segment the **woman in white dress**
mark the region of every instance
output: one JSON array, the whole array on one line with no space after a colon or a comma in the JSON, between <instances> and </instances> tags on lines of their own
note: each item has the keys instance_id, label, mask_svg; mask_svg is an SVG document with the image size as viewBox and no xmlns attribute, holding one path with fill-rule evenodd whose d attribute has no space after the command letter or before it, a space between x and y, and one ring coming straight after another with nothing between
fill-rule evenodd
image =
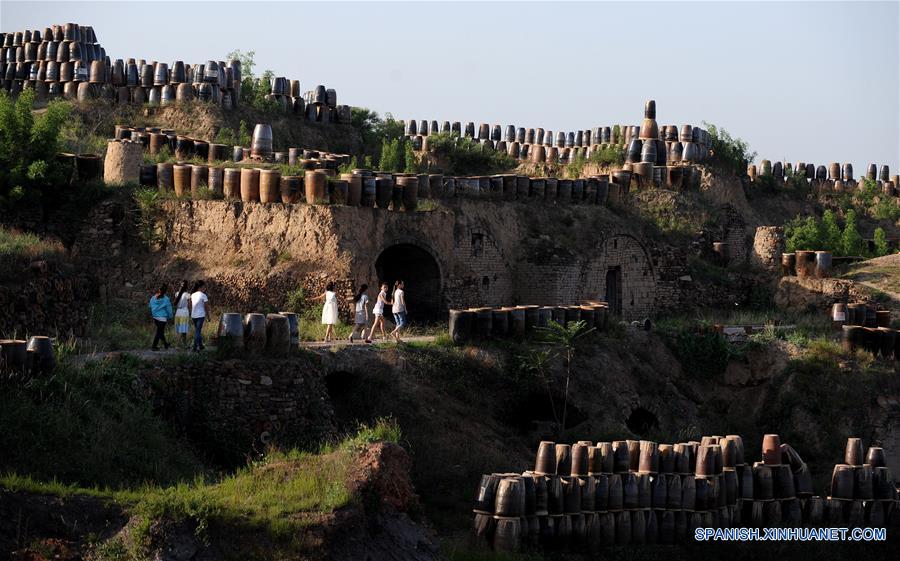
<instances>
[{"instance_id":1,"label":"woman in white dress","mask_svg":"<svg viewBox=\"0 0 900 561\"><path fill-rule=\"evenodd\" d=\"M191 294L188 289L188 281L184 280L181 284L175 299L176 312L175 313L175 326L176 334L180 336L182 347L188 349L188 342L187 338L191 322L190 303Z\"/></svg>"},{"instance_id":2,"label":"woman in white dress","mask_svg":"<svg viewBox=\"0 0 900 561\"><path fill-rule=\"evenodd\" d=\"M322 315L322 324L327 326L324 341L327 342L332 341L334 337L334 326L338 320L338 307L336 297L334 282L329 282L326 287L326 292L321 296L314 299L317 300L324 300Z\"/></svg>"}]
</instances>

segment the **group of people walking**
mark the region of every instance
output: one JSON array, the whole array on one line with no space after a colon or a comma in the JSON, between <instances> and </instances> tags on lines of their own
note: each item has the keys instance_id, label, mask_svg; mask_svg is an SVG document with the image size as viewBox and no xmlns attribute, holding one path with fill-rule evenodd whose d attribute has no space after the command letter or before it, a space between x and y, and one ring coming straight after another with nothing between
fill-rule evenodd
<instances>
[{"instance_id":1,"label":"group of people walking","mask_svg":"<svg viewBox=\"0 0 900 561\"><path fill-rule=\"evenodd\" d=\"M374 317L370 328L368 285L363 283L354 297L354 304L355 308L353 328L348 338L350 343L354 342L357 334L367 343L371 343L376 330L380 331L381 337L384 341L389 337L401 342L401 333L408 323L406 302L404 288L404 281L396 280L390 298L388 294L390 287L387 282L382 283L372 311ZM334 283L329 283L324 294L316 300L324 300L322 316L322 324L326 325L325 342L334 341L334 326L338 321L338 307ZM387 335L384 316L386 305L390 305L394 320L395 328Z\"/></svg>"},{"instance_id":2,"label":"group of people walking","mask_svg":"<svg viewBox=\"0 0 900 561\"><path fill-rule=\"evenodd\" d=\"M188 348L188 335L192 325L194 330L192 350L198 352L204 349L202 332L203 326L210 314L209 299L204 289L205 283L199 279L189 292L187 280L182 282L174 298L174 306L168 295L168 285L162 284L150 300L149 305L151 315L155 325L155 333L151 349L157 351L161 343L166 350L171 346L166 337L167 322L174 320L175 330L184 348ZM370 328L368 285L363 283L354 297L355 312L353 328L348 339L353 344L357 336L371 344L373 335L379 330L383 341L392 338L401 343L401 333L408 323L406 301L403 280L396 280L389 298L390 285L386 282L382 283L372 311L373 319ZM325 293L312 300L323 301L322 324L326 326L324 341L334 341L334 327L338 322L338 305L334 282L329 282ZM386 306L391 306L395 327L390 333L386 332L384 315Z\"/></svg>"},{"instance_id":3,"label":"group of people walking","mask_svg":"<svg viewBox=\"0 0 900 561\"><path fill-rule=\"evenodd\" d=\"M182 346L188 349L188 332L193 324L194 334L192 350L198 352L204 349L202 333L203 326L206 320L210 316L209 299L204 289L205 283L201 280L196 281L189 292L189 283L185 280L181 284L175 298L174 311L172 301L168 298L168 285L162 284L150 300L149 306L156 330L151 349L155 351L159 349L160 342L167 350L171 346L164 335L169 321L174 320L176 334L180 336Z\"/></svg>"}]
</instances>

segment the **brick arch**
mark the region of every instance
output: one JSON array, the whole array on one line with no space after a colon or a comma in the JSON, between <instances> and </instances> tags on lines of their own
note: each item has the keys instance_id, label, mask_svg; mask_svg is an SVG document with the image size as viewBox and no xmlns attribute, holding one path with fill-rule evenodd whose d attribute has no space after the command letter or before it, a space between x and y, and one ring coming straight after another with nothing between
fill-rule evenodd
<instances>
[{"instance_id":1,"label":"brick arch","mask_svg":"<svg viewBox=\"0 0 900 561\"><path fill-rule=\"evenodd\" d=\"M406 282L406 296L409 314L412 319L432 320L441 316L446 308L443 292L444 284L444 267L439 257L430 246L415 238L409 237L397 237L384 244L378 253L374 263L375 275L379 282L386 281L390 283L400 278Z\"/></svg>"},{"instance_id":2,"label":"brick arch","mask_svg":"<svg viewBox=\"0 0 900 561\"><path fill-rule=\"evenodd\" d=\"M602 242L599 260L599 296L612 300L617 293L621 299L619 305L622 319L631 320L651 316L656 307L657 279L652 260L645 246L633 235L622 233L608 235ZM613 283L619 284L615 291ZM608 288L613 293L608 295Z\"/></svg>"}]
</instances>

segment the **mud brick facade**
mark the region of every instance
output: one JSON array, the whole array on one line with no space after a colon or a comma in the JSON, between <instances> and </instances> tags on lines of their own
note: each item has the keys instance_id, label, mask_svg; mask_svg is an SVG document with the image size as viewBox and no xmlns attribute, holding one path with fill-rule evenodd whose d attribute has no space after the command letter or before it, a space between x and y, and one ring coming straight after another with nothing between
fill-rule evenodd
<instances>
[{"instance_id":1,"label":"mud brick facade","mask_svg":"<svg viewBox=\"0 0 900 561\"><path fill-rule=\"evenodd\" d=\"M614 300L623 320L652 317L689 301L693 286L683 252L641 237L609 208L582 205L538 206L526 203L460 199L440 202L434 210L411 213L339 206L264 204L229 201L165 201L160 211L159 242L148 249L127 221L127 212L113 204L101 206L91 218L75 250L101 272L102 293L110 299L141 299L162 280L174 286L181 279L206 278L214 311L266 312L284 309L290 293L302 288L306 296L318 296L328 281L336 282L343 319L352 317L352 293L362 282L370 285L369 299L375 300L378 281L406 280L410 315L437 320L450 308L525 304L558 305L590 300ZM735 242L746 237L731 221Z\"/></svg>"}]
</instances>

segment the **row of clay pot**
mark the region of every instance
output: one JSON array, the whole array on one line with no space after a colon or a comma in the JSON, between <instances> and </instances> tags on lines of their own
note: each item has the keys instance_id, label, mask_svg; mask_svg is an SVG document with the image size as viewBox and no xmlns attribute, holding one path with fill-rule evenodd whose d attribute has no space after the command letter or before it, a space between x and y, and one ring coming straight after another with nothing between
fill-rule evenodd
<instances>
[{"instance_id":1,"label":"row of clay pot","mask_svg":"<svg viewBox=\"0 0 900 561\"><path fill-rule=\"evenodd\" d=\"M606 330L609 319L609 312L607 302L590 302L582 305L570 306L539 306L535 305L491 308L473 308L462 310L449 310L449 333L454 342L459 344L469 340L480 339L520 337L539 329L545 329L552 320L564 326L579 321L584 322L585 329Z\"/></svg>"},{"instance_id":2,"label":"row of clay pot","mask_svg":"<svg viewBox=\"0 0 900 561\"><path fill-rule=\"evenodd\" d=\"M822 182L829 180L835 182L843 181L855 185L853 166L849 163L841 164L834 162L827 167L823 165L816 166L815 164L800 162L793 166L790 162L773 162L763 159L758 167L754 163L748 166L747 173L752 182L758 177L772 177L777 180L782 180L786 177L793 175L810 180ZM877 164L869 164L865 178L875 181L886 182L893 182L894 187L900 187L900 175L891 176L889 166L885 163L879 170Z\"/></svg>"}]
</instances>

